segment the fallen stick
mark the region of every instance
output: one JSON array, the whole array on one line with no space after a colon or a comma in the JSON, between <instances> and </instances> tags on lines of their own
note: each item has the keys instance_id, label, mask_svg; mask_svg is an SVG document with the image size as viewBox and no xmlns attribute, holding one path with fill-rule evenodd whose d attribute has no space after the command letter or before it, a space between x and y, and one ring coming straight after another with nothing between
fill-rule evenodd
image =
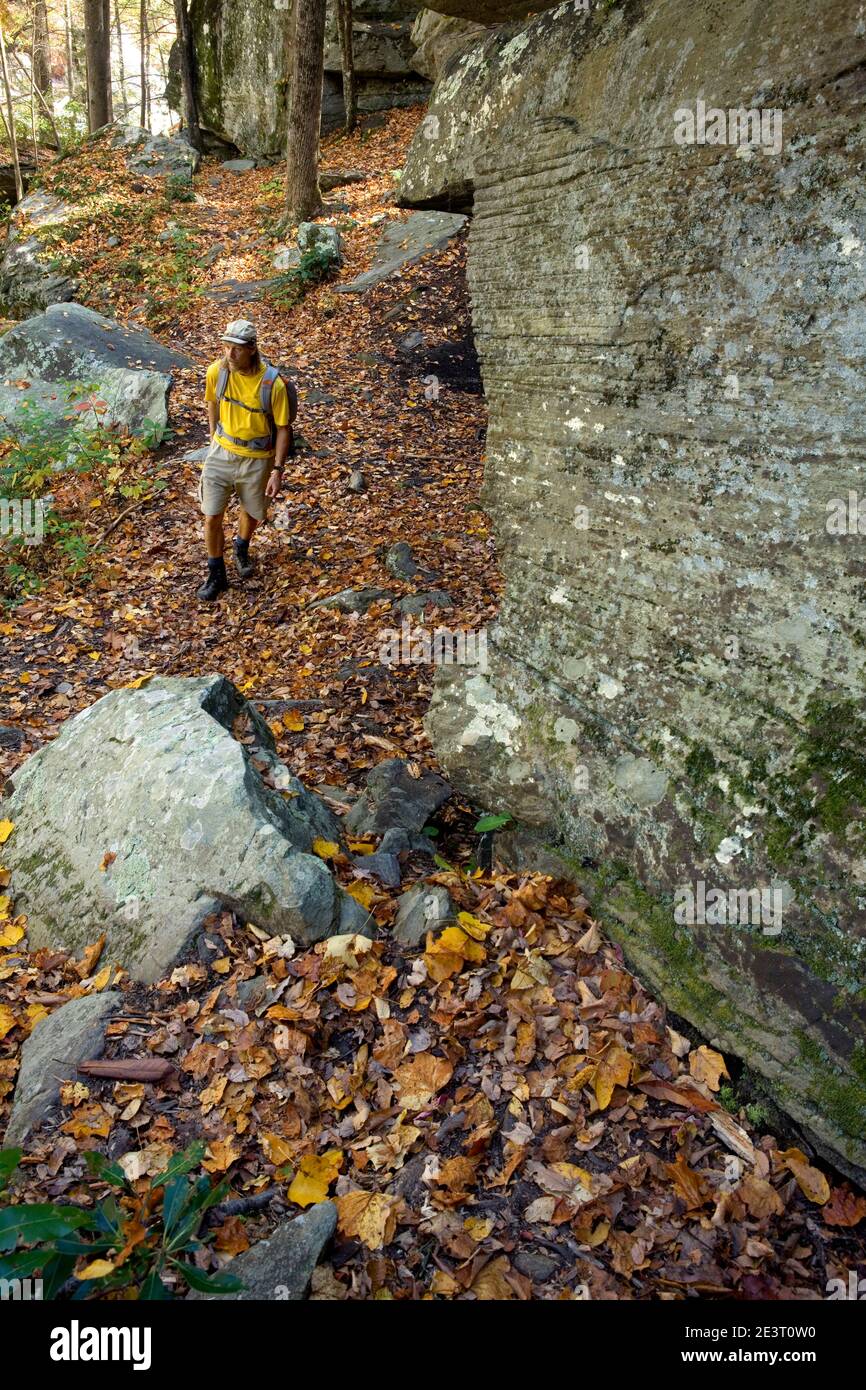
<instances>
[{"instance_id":1,"label":"fallen stick","mask_svg":"<svg viewBox=\"0 0 866 1390\"><path fill-rule=\"evenodd\" d=\"M77 1069L80 1073L94 1078L158 1083L175 1074L175 1069L171 1063L163 1059L118 1059L109 1061L99 1060L79 1063Z\"/></svg>"},{"instance_id":2,"label":"fallen stick","mask_svg":"<svg viewBox=\"0 0 866 1390\"><path fill-rule=\"evenodd\" d=\"M93 550L100 548L108 537L121 522L132 512L146 503L155 500L154 496L149 495L138 499L121 513L109 526L102 534L100 538L95 542L92 548Z\"/></svg>"}]
</instances>

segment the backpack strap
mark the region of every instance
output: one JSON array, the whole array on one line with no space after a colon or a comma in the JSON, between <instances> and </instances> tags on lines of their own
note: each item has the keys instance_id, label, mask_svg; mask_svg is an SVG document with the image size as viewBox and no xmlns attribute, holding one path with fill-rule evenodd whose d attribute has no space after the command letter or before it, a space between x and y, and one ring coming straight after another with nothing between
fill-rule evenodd
<instances>
[{"instance_id":1,"label":"backpack strap","mask_svg":"<svg viewBox=\"0 0 866 1390\"><path fill-rule=\"evenodd\" d=\"M278 370L272 363L266 363L259 390L259 397L261 408L273 427L272 402L273 386L279 376Z\"/></svg>"},{"instance_id":2,"label":"backpack strap","mask_svg":"<svg viewBox=\"0 0 866 1390\"><path fill-rule=\"evenodd\" d=\"M218 374L216 386L216 399L217 403L221 403L225 397L227 388L229 373L229 368L224 362L220 367Z\"/></svg>"}]
</instances>

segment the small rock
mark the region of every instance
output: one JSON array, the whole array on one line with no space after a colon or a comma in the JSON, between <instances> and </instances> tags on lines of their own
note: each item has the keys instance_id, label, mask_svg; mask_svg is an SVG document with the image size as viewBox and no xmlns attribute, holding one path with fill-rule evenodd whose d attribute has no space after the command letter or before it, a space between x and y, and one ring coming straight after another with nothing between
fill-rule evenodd
<instances>
[{"instance_id":1,"label":"small rock","mask_svg":"<svg viewBox=\"0 0 866 1390\"><path fill-rule=\"evenodd\" d=\"M403 852L420 853L432 856L435 851L432 839L425 835L410 835L405 829L394 827L385 832L379 846L379 851L384 853L397 854Z\"/></svg>"},{"instance_id":2,"label":"small rock","mask_svg":"<svg viewBox=\"0 0 866 1390\"><path fill-rule=\"evenodd\" d=\"M423 332L419 330L411 330L399 341L398 350L405 352L412 352L421 347L425 341Z\"/></svg>"},{"instance_id":3,"label":"small rock","mask_svg":"<svg viewBox=\"0 0 866 1390\"><path fill-rule=\"evenodd\" d=\"M353 834L377 833L382 834L392 827L399 827L413 833L420 832L430 817L451 795L451 787L441 776L426 769L415 779L402 759L384 760L368 773L366 790L344 820L345 829Z\"/></svg>"},{"instance_id":4,"label":"small rock","mask_svg":"<svg viewBox=\"0 0 866 1390\"><path fill-rule=\"evenodd\" d=\"M113 248L117 247L120 243L120 239L116 236L110 236L107 240L106 244L108 248Z\"/></svg>"},{"instance_id":5,"label":"small rock","mask_svg":"<svg viewBox=\"0 0 866 1390\"><path fill-rule=\"evenodd\" d=\"M423 943L428 931L436 930L455 916L454 905L446 888L436 885L418 884L399 897L393 932L394 939L405 947L416 948Z\"/></svg>"},{"instance_id":6,"label":"small rock","mask_svg":"<svg viewBox=\"0 0 866 1390\"><path fill-rule=\"evenodd\" d=\"M313 388L307 391L305 398L305 403L311 405L317 405L321 404L328 405L334 404L335 400L334 396L317 388Z\"/></svg>"},{"instance_id":7,"label":"small rock","mask_svg":"<svg viewBox=\"0 0 866 1390\"><path fill-rule=\"evenodd\" d=\"M329 251L335 264L339 266L342 262L342 241L339 233L336 228L328 225L309 222L302 222L298 228L297 243L302 254L316 247L324 247Z\"/></svg>"},{"instance_id":8,"label":"small rock","mask_svg":"<svg viewBox=\"0 0 866 1390\"><path fill-rule=\"evenodd\" d=\"M319 175L319 186L322 193L331 191L335 188L347 184L364 182L367 175L361 171L349 170L322 171Z\"/></svg>"},{"instance_id":9,"label":"small rock","mask_svg":"<svg viewBox=\"0 0 866 1390\"><path fill-rule=\"evenodd\" d=\"M514 1265L520 1272L536 1283L543 1283L552 1277L560 1267L559 1261L551 1256L529 1251L520 1251L514 1258Z\"/></svg>"},{"instance_id":10,"label":"small rock","mask_svg":"<svg viewBox=\"0 0 866 1390\"><path fill-rule=\"evenodd\" d=\"M297 267L301 259L301 252L295 247L285 245L278 247L273 257L273 265L276 270L281 271L285 271Z\"/></svg>"},{"instance_id":11,"label":"small rock","mask_svg":"<svg viewBox=\"0 0 866 1390\"><path fill-rule=\"evenodd\" d=\"M61 1085L77 1078L78 1062L99 1058L103 1050L107 1021L120 1005L122 998L120 991L106 991L71 1000L38 1022L23 1045L20 1068L4 1143L7 1148L20 1145L31 1131L59 1102Z\"/></svg>"},{"instance_id":12,"label":"small rock","mask_svg":"<svg viewBox=\"0 0 866 1390\"><path fill-rule=\"evenodd\" d=\"M183 461L188 462L202 462L207 456L210 446L206 445L198 449L189 452L181 456Z\"/></svg>"},{"instance_id":13,"label":"small rock","mask_svg":"<svg viewBox=\"0 0 866 1390\"><path fill-rule=\"evenodd\" d=\"M274 1301L299 1301L303 1299L321 1252L336 1228L337 1212L335 1204L327 1201L312 1206L299 1215L282 1223L267 1240L259 1242L230 1262L226 1270L240 1279L244 1286L239 1292L219 1295L196 1292L188 1294L188 1300Z\"/></svg>"},{"instance_id":14,"label":"small rock","mask_svg":"<svg viewBox=\"0 0 866 1390\"><path fill-rule=\"evenodd\" d=\"M367 588L343 590L334 595L315 600L307 607L312 610L322 607L332 607L348 613L365 613L372 604L383 599L389 599L394 597L386 591L372 587Z\"/></svg>"},{"instance_id":15,"label":"small rock","mask_svg":"<svg viewBox=\"0 0 866 1390\"><path fill-rule=\"evenodd\" d=\"M450 596L443 590L431 590L404 597L393 604L393 609L403 615L417 615L421 613L430 605L437 608L453 608L453 602Z\"/></svg>"},{"instance_id":16,"label":"small rock","mask_svg":"<svg viewBox=\"0 0 866 1390\"><path fill-rule=\"evenodd\" d=\"M394 544L388 549L385 559L385 567L392 576L399 579L411 580L420 572L414 559L411 548L407 542L402 541Z\"/></svg>"},{"instance_id":17,"label":"small rock","mask_svg":"<svg viewBox=\"0 0 866 1390\"><path fill-rule=\"evenodd\" d=\"M221 167L226 171L238 174L251 171L256 167L255 160L248 158L239 158L222 161Z\"/></svg>"},{"instance_id":18,"label":"small rock","mask_svg":"<svg viewBox=\"0 0 866 1390\"><path fill-rule=\"evenodd\" d=\"M350 490L356 493L361 493L365 491L367 486L364 473L361 469L355 469L351 472L348 485Z\"/></svg>"},{"instance_id":19,"label":"small rock","mask_svg":"<svg viewBox=\"0 0 866 1390\"><path fill-rule=\"evenodd\" d=\"M386 887L398 887L401 882L401 873L398 859L395 854L380 851L372 854L359 856L354 859L355 866L375 875Z\"/></svg>"},{"instance_id":20,"label":"small rock","mask_svg":"<svg viewBox=\"0 0 866 1390\"><path fill-rule=\"evenodd\" d=\"M0 748L16 750L21 747L25 740L25 736L23 731L14 727L4 726L0 726Z\"/></svg>"}]
</instances>

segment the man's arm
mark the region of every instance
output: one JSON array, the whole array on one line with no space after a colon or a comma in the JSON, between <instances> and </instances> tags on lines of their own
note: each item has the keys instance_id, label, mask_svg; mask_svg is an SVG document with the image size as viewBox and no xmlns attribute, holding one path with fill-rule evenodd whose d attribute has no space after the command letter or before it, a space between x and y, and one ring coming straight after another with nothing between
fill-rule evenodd
<instances>
[{"instance_id":1,"label":"man's arm","mask_svg":"<svg viewBox=\"0 0 866 1390\"><path fill-rule=\"evenodd\" d=\"M214 401L208 401L207 405L209 429L211 440L216 432L218 421L218 403Z\"/></svg>"},{"instance_id":2,"label":"man's arm","mask_svg":"<svg viewBox=\"0 0 866 1390\"><path fill-rule=\"evenodd\" d=\"M277 427L276 433L275 456L274 466L267 483L266 492L267 497L276 497L282 484L282 473L289 446L289 426Z\"/></svg>"}]
</instances>

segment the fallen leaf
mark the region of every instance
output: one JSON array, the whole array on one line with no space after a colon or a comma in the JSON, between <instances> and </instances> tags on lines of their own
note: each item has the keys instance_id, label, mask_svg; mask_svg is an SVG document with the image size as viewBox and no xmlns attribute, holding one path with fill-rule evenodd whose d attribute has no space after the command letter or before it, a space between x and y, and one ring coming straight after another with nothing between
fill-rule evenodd
<instances>
[{"instance_id":1,"label":"fallen leaf","mask_svg":"<svg viewBox=\"0 0 866 1390\"><path fill-rule=\"evenodd\" d=\"M360 1240L371 1250L379 1249L390 1242L395 1234L399 1200L382 1193L354 1190L336 1198L338 1214L338 1228L343 1236Z\"/></svg>"},{"instance_id":2,"label":"fallen leaf","mask_svg":"<svg viewBox=\"0 0 866 1390\"><path fill-rule=\"evenodd\" d=\"M793 1147L778 1153L779 1160L794 1176L800 1189L809 1201L821 1205L829 1201L831 1193L829 1184L824 1174L810 1164L806 1156L797 1148Z\"/></svg>"},{"instance_id":3,"label":"fallen leaf","mask_svg":"<svg viewBox=\"0 0 866 1390\"><path fill-rule=\"evenodd\" d=\"M720 1079L723 1076L731 1078L721 1054L703 1045L689 1053L689 1067L691 1075L698 1081L706 1085L712 1092L719 1091Z\"/></svg>"}]
</instances>

